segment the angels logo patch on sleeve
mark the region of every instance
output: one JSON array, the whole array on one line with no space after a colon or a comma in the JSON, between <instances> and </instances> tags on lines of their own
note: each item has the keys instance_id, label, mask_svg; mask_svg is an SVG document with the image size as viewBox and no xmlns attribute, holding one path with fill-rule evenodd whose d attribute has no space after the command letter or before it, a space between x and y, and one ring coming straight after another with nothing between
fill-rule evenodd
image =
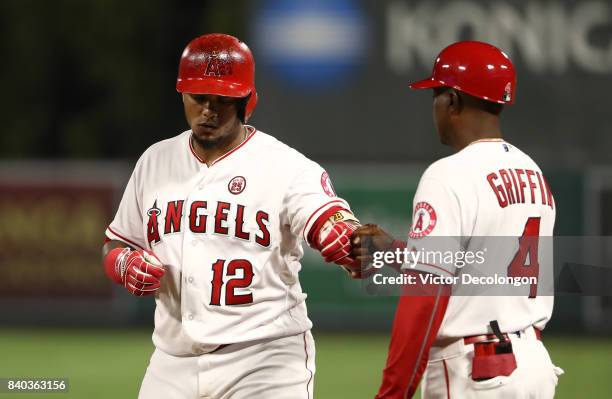
<instances>
[{"instance_id":1,"label":"angels logo patch on sleeve","mask_svg":"<svg viewBox=\"0 0 612 399\"><path fill-rule=\"evenodd\" d=\"M333 186L330 178L327 172L325 170L322 174L321 179L321 184L324 191L327 195L331 197L335 197L336 193Z\"/></svg>"},{"instance_id":2,"label":"angels logo patch on sleeve","mask_svg":"<svg viewBox=\"0 0 612 399\"><path fill-rule=\"evenodd\" d=\"M428 202L420 202L416 204L413 218L413 222L409 237L415 239L421 238L431 233L436 225L437 217L435 210Z\"/></svg>"}]
</instances>

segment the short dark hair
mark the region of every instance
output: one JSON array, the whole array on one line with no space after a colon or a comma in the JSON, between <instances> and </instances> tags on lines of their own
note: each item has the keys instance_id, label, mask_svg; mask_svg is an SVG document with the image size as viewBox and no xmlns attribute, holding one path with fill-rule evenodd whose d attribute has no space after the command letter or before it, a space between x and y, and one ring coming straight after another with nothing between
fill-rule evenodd
<instances>
[{"instance_id":1,"label":"short dark hair","mask_svg":"<svg viewBox=\"0 0 612 399\"><path fill-rule=\"evenodd\" d=\"M479 98L466 93L459 90L455 89L461 96L468 105L479 109L497 116L500 115L504 108L504 104L497 103ZM451 87L446 86L442 87L434 88L434 96L439 95L451 89Z\"/></svg>"},{"instance_id":2,"label":"short dark hair","mask_svg":"<svg viewBox=\"0 0 612 399\"><path fill-rule=\"evenodd\" d=\"M504 108L503 104L493 102L482 99L476 98L478 102L481 109L487 112L497 116L500 115Z\"/></svg>"}]
</instances>

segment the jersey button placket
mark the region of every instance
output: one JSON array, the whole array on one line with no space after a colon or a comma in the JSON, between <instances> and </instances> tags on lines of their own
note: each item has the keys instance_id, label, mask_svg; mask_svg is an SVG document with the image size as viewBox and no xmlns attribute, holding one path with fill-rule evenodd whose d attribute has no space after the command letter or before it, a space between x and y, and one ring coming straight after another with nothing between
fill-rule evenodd
<instances>
[{"instance_id":1,"label":"jersey button placket","mask_svg":"<svg viewBox=\"0 0 612 399\"><path fill-rule=\"evenodd\" d=\"M202 237L194 233L193 234L188 228L185 232L183 248L183 260L182 271L185 285L181 291L181 302L184 319L189 322L194 321L199 313L199 307L202 305L199 303L200 293L197 286L192 263L194 259L198 259L197 252L201 249ZM194 201L200 200L204 200L202 192L206 187L205 181L210 178L210 172L209 167L203 164L199 174L200 180L192 189L185 200L186 204L190 204ZM189 220L188 211L185 214L185 225L189 227Z\"/></svg>"},{"instance_id":2,"label":"jersey button placket","mask_svg":"<svg viewBox=\"0 0 612 399\"><path fill-rule=\"evenodd\" d=\"M194 257L194 253L199 245L199 238L187 228L184 233L183 242L183 251L182 272L184 285L181 291L181 307L184 321L190 322L194 320L197 313L197 305L194 300L198 297L191 291L195 280L192 274L193 271L189 260ZM194 199L193 197L196 192L193 192L187 196L185 203L190 204ZM189 227L189 212L185 212L184 217L184 225ZM187 205L188 209L191 205Z\"/></svg>"}]
</instances>

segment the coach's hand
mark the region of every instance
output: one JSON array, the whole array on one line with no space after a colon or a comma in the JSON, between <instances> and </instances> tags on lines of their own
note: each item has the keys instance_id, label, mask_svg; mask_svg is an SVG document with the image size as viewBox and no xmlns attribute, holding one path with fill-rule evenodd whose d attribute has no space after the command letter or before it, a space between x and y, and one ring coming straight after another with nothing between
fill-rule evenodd
<instances>
[{"instance_id":1,"label":"coach's hand","mask_svg":"<svg viewBox=\"0 0 612 399\"><path fill-rule=\"evenodd\" d=\"M367 265L373 261L373 253L379 251L387 251L391 249L394 242L394 238L376 224L365 224L356 229L352 235L352 244L351 257L358 261L363 265Z\"/></svg>"},{"instance_id":2,"label":"coach's hand","mask_svg":"<svg viewBox=\"0 0 612 399\"><path fill-rule=\"evenodd\" d=\"M115 282L122 285L131 293L137 296L153 295L160 287L160 283L159 279L164 275L165 271L161 262L153 253L145 250L132 250L129 248L115 248L108 253L104 259L104 265L107 275Z\"/></svg>"}]
</instances>

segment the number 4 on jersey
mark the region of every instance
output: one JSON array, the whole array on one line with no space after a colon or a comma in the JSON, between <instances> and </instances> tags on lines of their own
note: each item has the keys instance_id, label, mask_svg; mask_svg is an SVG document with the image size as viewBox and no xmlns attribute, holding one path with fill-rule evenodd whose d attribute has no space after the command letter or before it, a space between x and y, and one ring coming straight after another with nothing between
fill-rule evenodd
<instances>
[{"instance_id":1,"label":"number 4 on jersey","mask_svg":"<svg viewBox=\"0 0 612 399\"><path fill-rule=\"evenodd\" d=\"M244 294L235 294L234 290L237 288L246 288L250 286L254 276L252 264L248 260L242 259L231 260L226 266L226 259L219 259L212 265L213 273L211 299L210 305L221 305L221 297L222 289L224 284L223 279L224 275L229 276L236 276L238 269L242 271L242 277L232 278L225 282L225 305L239 305L253 303L253 298L252 293Z\"/></svg>"},{"instance_id":2,"label":"number 4 on jersey","mask_svg":"<svg viewBox=\"0 0 612 399\"><path fill-rule=\"evenodd\" d=\"M540 225L540 217L530 217L527 221L522 235L519 239L519 248L513 259L508 267L508 277L534 277L537 279L539 275L538 250ZM530 289L529 298L535 298L537 294L537 283L531 284Z\"/></svg>"}]
</instances>

